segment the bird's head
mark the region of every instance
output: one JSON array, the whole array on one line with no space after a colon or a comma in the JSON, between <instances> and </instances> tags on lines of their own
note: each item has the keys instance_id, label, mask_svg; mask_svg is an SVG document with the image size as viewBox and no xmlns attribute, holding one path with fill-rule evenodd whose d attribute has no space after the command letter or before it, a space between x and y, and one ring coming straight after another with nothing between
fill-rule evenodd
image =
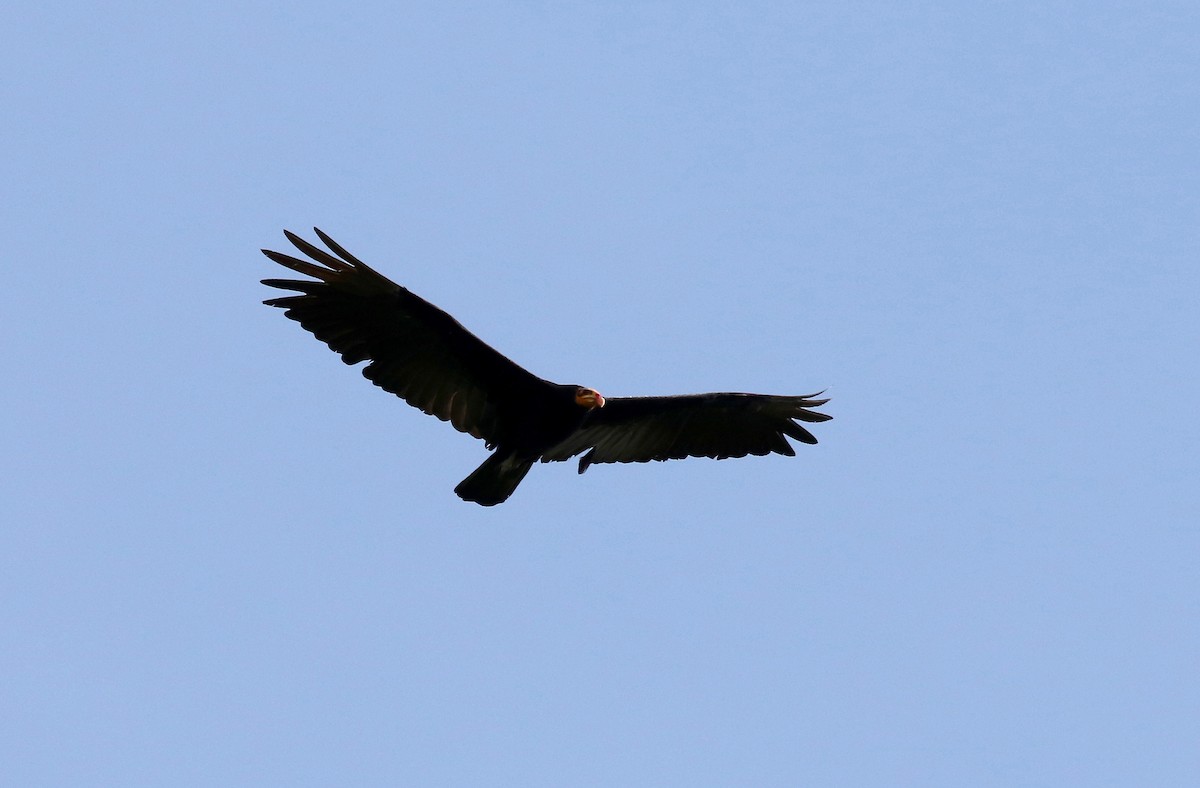
<instances>
[{"instance_id":1,"label":"bird's head","mask_svg":"<svg viewBox=\"0 0 1200 788\"><path fill-rule=\"evenodd\" d=\"M580 406L586 409L602 408L605 403L604 397L596 390L584 387L576 387L575 394L575 403Z\"/></svg>"}]
</instances>

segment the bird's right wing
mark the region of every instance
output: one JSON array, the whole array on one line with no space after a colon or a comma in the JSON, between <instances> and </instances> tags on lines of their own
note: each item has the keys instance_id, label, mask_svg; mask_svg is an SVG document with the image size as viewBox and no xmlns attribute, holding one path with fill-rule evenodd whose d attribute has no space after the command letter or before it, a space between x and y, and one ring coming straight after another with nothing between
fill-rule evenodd
<instances>
[{"instance_id":1,"label":"bird's right wing","mask_svg":"<svg viewBox=\"0 0 1200 788\"><path fill-rule=\"evenodd\" d=\"M831 419L829 415L810 410L826 403L828 399L816 399L819 395L787 396L735 393L711 393L684 396L609 398L603 408L592 410L575 433L542 455L543 461L564 460L584 452L579 464L580 474L592 463L639 462L697 457L724 458L777 453L791 456L795 453L786 437L814 445L817 439L798 422L818 423Z\"/></svg>"},{"instance_id":2,"label":"bird's right wing","mask_svg":"<svg viewBox=\"0 0 1200 788\"><path fill-rule=\"evenodd\" d=\"M265 279L265 285L299 293L263 301L278 308L338 354L347 365L368 361L362 372L369 381L425 412L450 422L455 428L493 444L500 440L502 428L499 419L502 402L549 385L478 339L450 315L363 264L317 228L313 228L332 254L285 230L287 239L314 262L263 249L264 254L278 264L316 280Z\"/></svg>"}]
</instances>

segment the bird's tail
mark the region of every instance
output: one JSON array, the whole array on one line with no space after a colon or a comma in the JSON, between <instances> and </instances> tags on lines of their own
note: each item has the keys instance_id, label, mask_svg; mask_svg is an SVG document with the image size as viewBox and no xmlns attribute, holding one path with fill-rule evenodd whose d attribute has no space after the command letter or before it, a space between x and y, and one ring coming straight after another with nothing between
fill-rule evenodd
<instances>
[{"instance_id":1,"label":"bird's tail","mask_svg":"<svg viewBox=\"0 0 1200 788\"><path fill-rule=\"evenodd\" d=\"M474 502L484 506L492 506L503 502L510 496L528 472L534 461L496 452L493 454L454 489L455 493L464 500Z\"/></svg>"}]
</instances>

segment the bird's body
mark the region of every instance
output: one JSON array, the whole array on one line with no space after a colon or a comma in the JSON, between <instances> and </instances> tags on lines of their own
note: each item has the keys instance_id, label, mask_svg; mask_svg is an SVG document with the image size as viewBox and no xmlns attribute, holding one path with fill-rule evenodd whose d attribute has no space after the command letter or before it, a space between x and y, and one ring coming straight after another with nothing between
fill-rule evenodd
<instances>
[{"instance_id":1,"label":"bird's body","mask_svg":"<svg viewBox=\"0 0 1200 788\"><path fill-rule=\"evenodd\" d=\"M663 397L605 398L587 387L555 384L533 375L474 336L451 316L358 261L319 230L315 230L332 254L286 231L287 238L314 262L263 249L271 260L316 280L263 279L264 284L299 293L263 302L280 308L350 364L367 361L362 373L375 384L486 443L494 453L454 490L461 498L488 506L506 501L534 462L564 460L585 452L579 463L580 474L592 463L640 462L698 456L721 458L774 453L795 455L785 436L810 444L817 440L797 422L822 422L830 416L810 410L827 402L812 395L798 397L729 393Z\"/></svg>"}]
</instances>

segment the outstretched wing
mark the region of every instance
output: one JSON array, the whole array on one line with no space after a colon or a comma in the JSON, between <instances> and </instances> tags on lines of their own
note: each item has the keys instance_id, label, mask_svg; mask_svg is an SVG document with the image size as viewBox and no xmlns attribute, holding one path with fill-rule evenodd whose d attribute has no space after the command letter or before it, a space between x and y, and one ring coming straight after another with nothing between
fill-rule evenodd
<instances>
[{"instance_id":1,"label":"outstretched wing","mask_svg":"<svg viewBox=\"0 0 1200 788\"><path fill-rule=\"evenodd\" d=\"M299 293L264 301L266 305L284 308L286 314L341 356L347 365L368 361L362 372L367 379L426 413L450 422L456 429L495 444L502 438L504 404L534 389L549 385L479 340L450 315L366 266L318 229L313 228L332 254L285 230L288 240L314 262L263 249L263 253L274 262L315 280L265 279L265 285Z\"/></svg>"},{"instance_id":2,"label":"outstretched wing","mask_svg":"<svg viewBox=\"0 0 1200 788\"><path fill-rule=\"evenodd\" d=\"M680 459L691 456L720 459L773 453L794 456L794 451L786 437L810 444L818 443L816 438L798 422L816 423L830 420L831 416L810 410L826 403L828 399L815 399L820 395L782 396L735 393L711 393L695 395L666 397L609 398L603 408L591 411L580 428L568 438L543 454L542 461L564 460L586 451L579 464L580 474L592 463L640 462Z\"/></svg>"}]
</instances>

